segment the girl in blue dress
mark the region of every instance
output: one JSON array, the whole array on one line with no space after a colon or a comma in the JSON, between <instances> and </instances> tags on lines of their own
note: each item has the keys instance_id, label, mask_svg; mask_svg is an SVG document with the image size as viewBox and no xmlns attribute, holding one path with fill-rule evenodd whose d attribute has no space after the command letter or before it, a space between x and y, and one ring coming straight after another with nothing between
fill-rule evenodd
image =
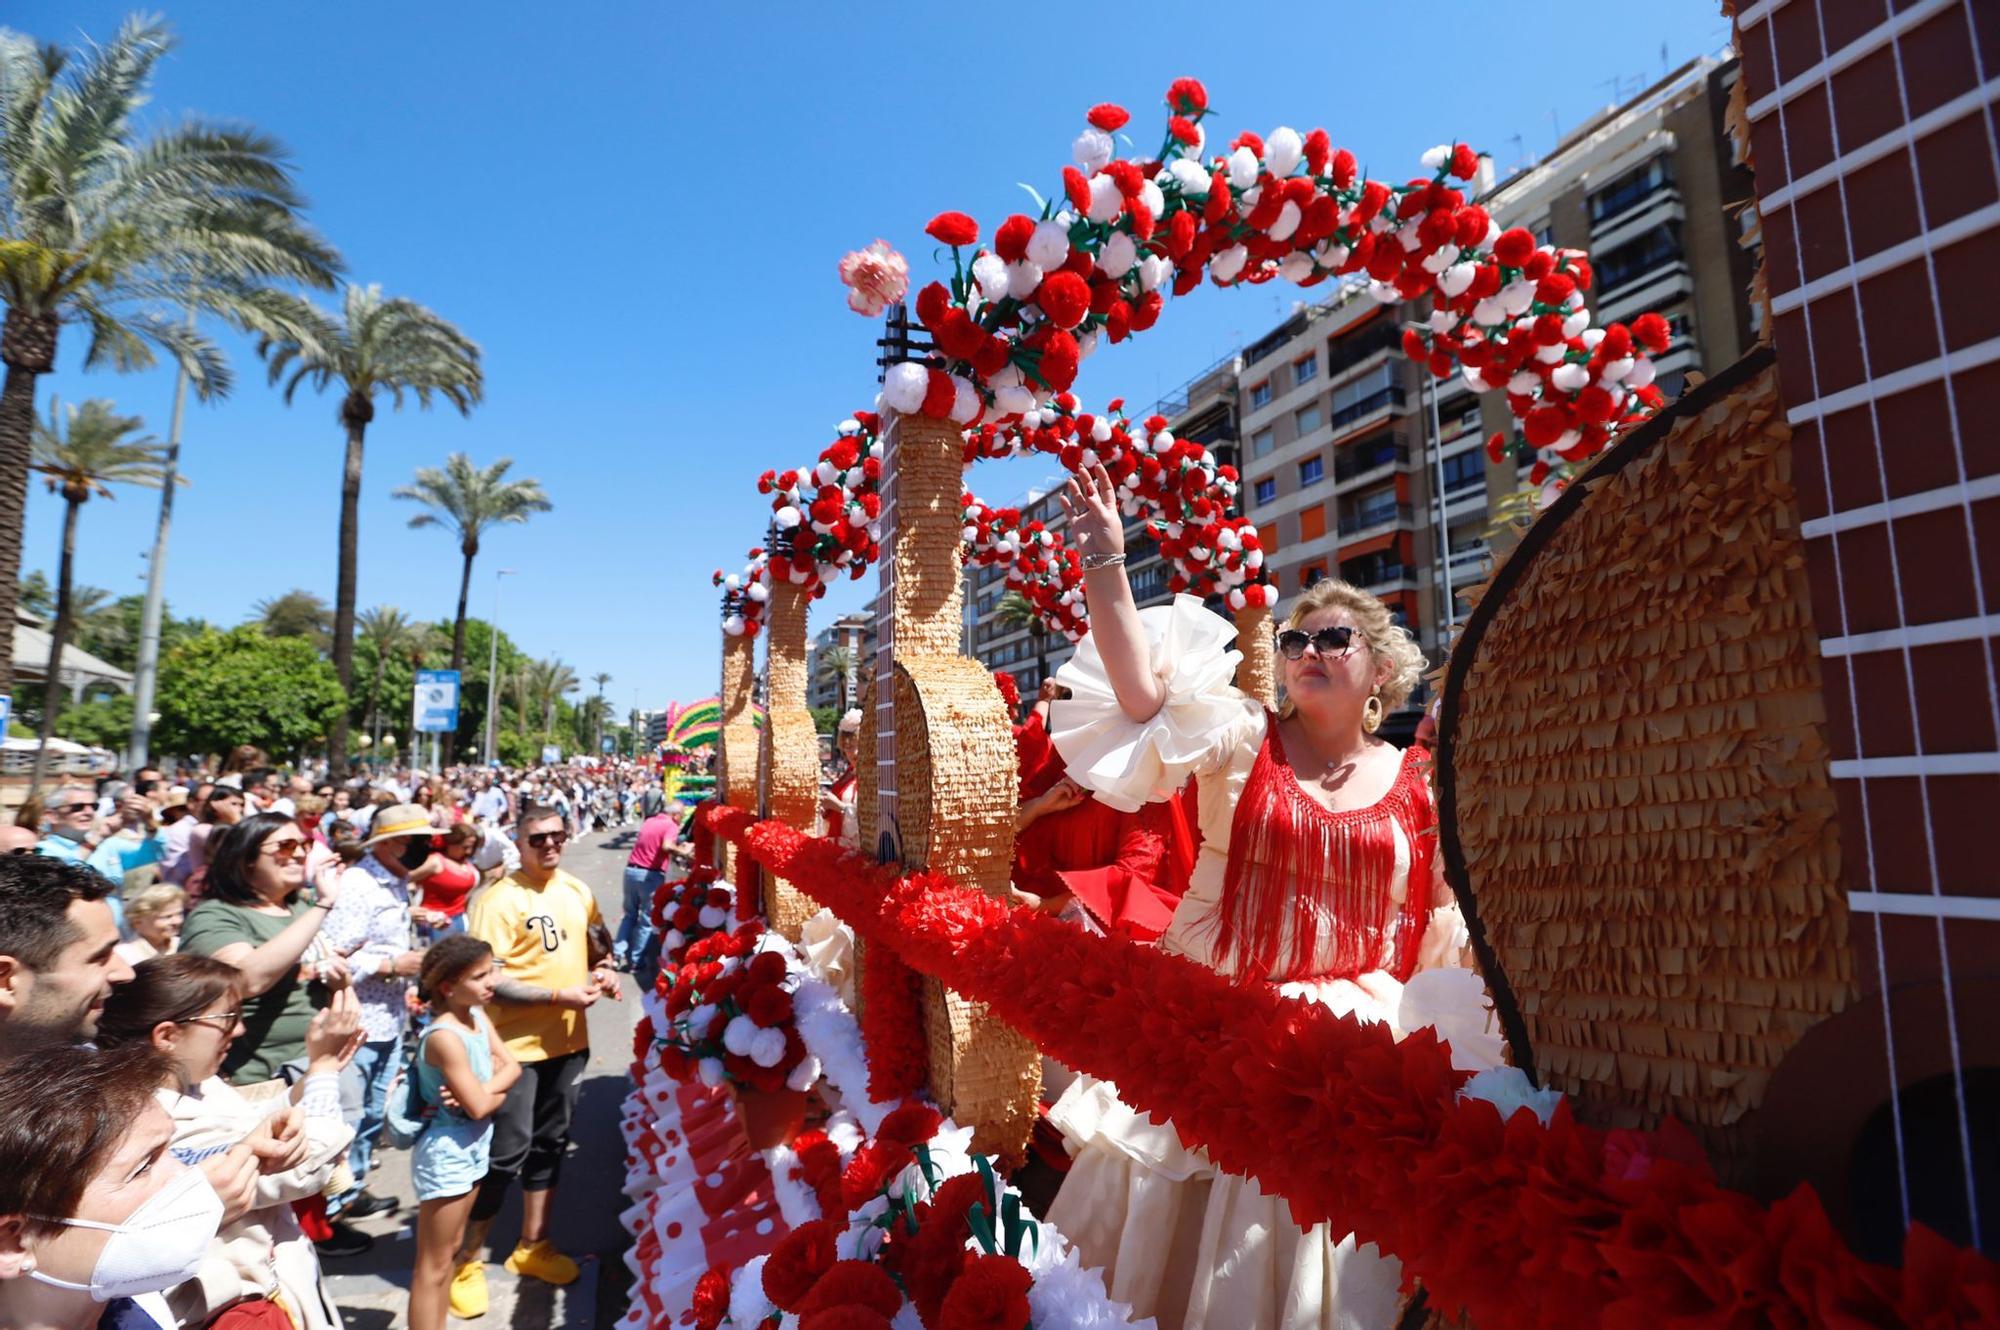
<instances>
[{"instance_id":1,"label":"girl in blue dress","mask_svg":"<svg viewBox=\"0 0 2000 1330\"><path fill-rule=\"evenodd\" d=\"M481 1315L486 1307L456 1306L456 1255L464 1233L474 1193L487 1171L493 1118L520 1073L519 1063L495 1033L482 1008L492 1000L498 977L490 946L467 934L444 936L425 953L419 974L419 990L429 1003L434 1017L419 1041L413 1068L421 1101L430 1115L413 1149L412 1176L420 1206L408 1314L410 1330L444 1330L447 1308L461 1316Z\"/></svg>"}]
</instances>

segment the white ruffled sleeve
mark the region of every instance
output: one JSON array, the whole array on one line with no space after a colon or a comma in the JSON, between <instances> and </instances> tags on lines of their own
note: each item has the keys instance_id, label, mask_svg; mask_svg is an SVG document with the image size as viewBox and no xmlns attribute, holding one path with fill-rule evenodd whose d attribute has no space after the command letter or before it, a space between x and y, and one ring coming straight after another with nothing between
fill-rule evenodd
<instances>
[{"instance_id":1,"label":"white ruffled sleeve","mask_svg":"<svg viewBox=\"0 0 2000 1330\"><path fill-rule=\"evenodd\" d=\"M1119 706L1092 635L1084 638L1073 657L1056 672L1057 682L1072 690L1072 697L1051 707L1051 738L1065 761L1070 776L1108 806L1127 813L1174 796L1191 776L1210 774L1224 766L1239 748L1261 742L1265 718L1262 706L1231 683L1241 654L1233 648L1235 627L1192 596L1179 595L1168 605L1140 610L1140 623L1148 638L1152 669L1165 686L1166 701L1155 715L1142 723L1131 720Z\"/></svg>"}]
</instances>

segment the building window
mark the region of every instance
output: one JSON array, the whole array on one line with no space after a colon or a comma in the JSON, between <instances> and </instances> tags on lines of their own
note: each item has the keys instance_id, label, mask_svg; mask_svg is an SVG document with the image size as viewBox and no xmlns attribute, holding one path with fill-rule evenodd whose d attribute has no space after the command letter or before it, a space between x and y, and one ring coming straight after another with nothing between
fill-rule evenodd
<instances>
[{"instance_id":1,"label":"building window","mask_svg":"<svg viewBox=\"0 0 2000 1330\"><path fill-rule=\"evenodd\" d=\"M1251 409L1255 410L1268 405L1272 398L1272 385L1268 379L1253 385L1250 391Z\"/></svg>"},{"instance_id":2,"label":"building window","mask_svg":"<svg viewBox=\"0 0 2000 1330\"><path fill-rule=\"evenodd\" d=\"M1279 548L1277 523L1271 522L1258 525L1260 547L1267 556L1273 553Z\"/></svg>"},{"instance_id":3,"label":"building window","mask_svg":"<svg viewBox=\"0 0 2000 1330\"><path fill-rule=\"evenodd\" d=\"M1294 416L1296 435L1301 438L1320 428L1322 417L1320 407L1315 403L1299 409Z\"/></svg>"},{"instance_id":4,"label":"building window","mask_svg":"<svg viewBox=\"0 0 2000 1330\"><path fill-rule=\"evenodd\" d=\"M1295 384L1304 384L1316 378L1318 373L1317 357L1310 354L1294 362L1293 371Z\"/></svg>"},{"instance_id":5,"label":"building window","mask_svg":"<svg viewBox=\"0 0 2000 1330\"><path fill-rule=\"evenodd\" d=\"M1324 467L1323 458L1313 456L1299 463L1298 470L1300 487L1306 487L1317 483L1324 478Z\"/></svg>"},{"instance_id":6,"label":"building window","mask_svg":"<svg viewBox=\"0 0 2000 1330\"><path fill-rule=\"evenodd\" d=\"M1327 578L1327 569L1323 563L1315 562L1303 566L1301 570L1301 589L1311 589L1316 583Z\"/></svg>"},{"instance_id":7,"label":"building window","mask_svg":"<svg viewBox=\"0 0 2000 1330\"><path fill-rule=\"evenodd\" d=\"M1345 482L1369 471L1404 461L1405 456L1393 432L1386 431L1375 436L1342 446L1336 450L1335 475L1337 481Z\"/></svg>"},{"instance_id":8,"label":"building window","mask_svg":"<svg viewBox=\"0 0 2000 1330\"><path fill-rule=\"evenodd\" d=\"M1634 169L1616 178L1603 189L1592 194L1589 200L1590 215L1593 225L1599 225L1637 206L1659 189L1672 183L1671 158L1665 154L1660 154Z\"/></svg>"},{"instance_id":9,"label":"building window","mask_svg":"<svg viewBox=\"0 0 2000 1330\"><path fill-rule=\"evenodd\" d=\"M1474 448L1443 459L1441 466L1444 492L1448 495L1454 495L1478 486L1484 486L1485 460L1482 450Z\"/></svg>"},{"instance_id":10,"label":"building window","mask_svg":"<svg viewBox=\"0 0 2000 1330\"><path fill-rule=\"evenodd\" d=\"M1266 427L1252 435L1251 442L1251 452L1253 457L1262 457L1268 455L1274 448L1274 433L1272 429Z\"/></svg>"},{"instance_id":11,"label":"building window","mask_svg":"<svg viewBox=\"0 0 2000 1330\"><path fill-rule=\"evenodd\" d=\"M1663 223L1609 252L1595 262L1594 271L1599 296L1625 285L1680 257L1682 252L1677 225Z\"/></svg>"},{"instance_id":12,"label":"building window","mask_svg":"<svg viewBox=\"0 0 2000 1330\"><path fill-rule=\"evenodd\" d=\"M1327 343L1327 373L1331 377L1377 354L1400 347L1401 331L1394 319L1379 318L1352 333L1331 339Z\"/></svg>"},{"instance_id":13,"label":"building window","mask_svg":"<svg viewBox=\"0 0 2000 1330\"><path fill-rule=\"evenodd\" d=\"M1356 500L1354 520L1357 530L1388 523L1396 518L1398 507L1396 492L1394 486L1387 486L1362 494Z\"/></svg>"},{"instance_id":14,"label":"building window","mask_svg":"<svg viewBox=\"0 0 2000 1330\"><path fill-rule=\"evenodd\" d=\"M1365 589L1400 580L1406 573L1395 550L1385 550L1345 561L1341 565L1341 576L1347 583Z\"/></svg>"},{"instance_id":15,"label":"building window","mask_svg":"<svg viewBox=\"0 0 2000 1330\"><path fill-rule=\"evenodd\" d=\"M1260 506L1273 502L1276 496L1275 478L1265 478L1257 481L1255 487L1255 503Z\"/></svg>"},{"instance_id":16,"label":"building window","mask_svg":"<svg viewBox=\"0 0 2000 1330\"><path fill-rule=\"evenodd\" d=\"M1386 362L1335 387L1332 392L1331 409L1331 423L1337 428L1387 406L1402 404L1404 393L1396 381L1400 367L1396 362Z\"/></svg>"},{"instance_id":17,"label":"building window","mask_svg":"<svg viewBox=\"0 0 2000 1330\"><path fill-rule=\"evenodd\" d=\"M1326 535L1326 512L1324 504L1316 504L1300 512L1300 538L1302 542L1313 540Z\"/></svg>"}]
</instances>

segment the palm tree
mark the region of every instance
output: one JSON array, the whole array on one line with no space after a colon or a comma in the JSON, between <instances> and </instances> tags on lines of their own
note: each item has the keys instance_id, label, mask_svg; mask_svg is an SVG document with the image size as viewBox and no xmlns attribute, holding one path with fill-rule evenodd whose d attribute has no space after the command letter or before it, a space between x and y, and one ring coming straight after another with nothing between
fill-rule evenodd
<instances>
[{"instance_id":1,"label":"palm tree","mask_svg":"<svg viewBox=\"0 0 2000 1330\"><path fill-rule=\"evenodd\" d=\"M268 637L300 637L309 640L318 650L328 650L331 612L324 599L309 591L296 588L279 596L258 601L253 607L254 621Z\"/></svg>"},{"instance_id":2,"label":"palm tree","mask_svg":"<svg viewBox=\"0 0 2000 1330\"><path fill-rule=\"evenodd\" d=\"M397 608L381 606L359 613L357 620L360 637L374 648L375 666L370 697L370 729L374 745L379 747L382 729L380 703L386 665L391 657L398 654L419 654L435 632L433 626L414 621Z\"/></svg>"},{"instance_id":3,"label":"palm tree","mask_svg":"<svg viewBox=\"0 0 2000 1330\"><path fill-rule=\"evenodd\" d=\"M538 698L544 709L544 733L553 733L556 704L559 699L578 690L581 682L571 666L557 659L536 662L533 676Z\"/></svg>"},{"instance_id":4,"label":"palm tree","mask_svg":"<svg viewBox=\"0 0 2000 1330\"><path fill-rule=\"evenodd\" d=\"M1047 645L1047 626L1032 601L1018 591L1009 591L1003 595L995 610L995 621L1010 629L1027 628L1035 645L1037 664L1037 685L1047 677L1046 655Z\"/></svg>"},{"instance_id":5,"label":"palm tree","mask_svg":"<svg viewBox=\"0 0 2000 1330\"><path fill-rule=\"evenodd\" d=\"M96 494L111 499L110 484L121 483L157 488L163 483L164 446L149 436L130 437L144 427L141 418L118 416L109 400L95 399L64 411L53 403L47 423L38 423L32 438L32 469L45 475L49 490L62 496L66 504L56 595L56 607L38 749L31 779L31 794L40 788L47 749L62 696L61 659L71 633L73 619L72 586L76 531L81 506Z\"/></svg>"},{"instance_id":6,"label":"palm tree","mask_svg":"<svg viewBox=\"0 0 2000 1330\"><path fill-rule=\"evenodd\" d=\"M71 54L0 29L0 299L7 306L0 347L6 380L0 394L0 623L11 623L23 536L38 378L54 369L60 326L79 323L90 331L85 365L128 372L153 366L156 346L178 362L204 400L227 393L231 378L219 349L185 318L190 310L212 313L238 329L279 336L298 327L304 303L273 284L333 287L339 255L298 216L302 205L277 142L255 131L190 121L142 139L133 116L148 97L153 68L172 45L167 29L156 19L133 18L106 44ZM0 691L12 691L12 636L0 632Z\"/></svg>"},{"instance_id":7,"label":"palm tree","mask_svg":"<svg viewBox=\"0 0 2000 1330\"><path fill-rule=\"evenodd\" d=\"M346 434L339 535L338 568L333 631L333 663L343 688L351 688L359 501L365 430L375 417L375 395L386 391L398 410L407 391L426 409L440 396L465 415L482 399L483 385L479 348L451 324L430 310L407 299L383 297L379 286L349 286L339 321L320 315L312 328L286 336L260 338L259 351L268 361L271 382L285 378L284 395L288 403L303 382L320 391L337 381L344 391L338 415ZM348 719L343 709L329 738L331 769L340 773L346 765Z\"/></svg>"},{"instance_id":8,"label":"palm tree","mask_svg":"<svg viewBox=\"0 0 2000 1330\"><path fill-rule=\"evenodd\" d=\"M853 655L849 648L841 646L831 646L822 649L818 654L816 664L816 678L819 683L832 683L837 687L838 710L844 713L848 707L847 690L849 673L853 664Z\"/></svg>"},{"instance_id":9,"label":"palm tree","mask_svg":"<svg viewBox=\"0 0 2000 1330\"><path fill-rule=\"evenodd\" d=\"M608 705L604 698L604 686L614 678L609 672L600 672L590 677L597 688L594 716L595 725L592 734L592 754L600 753L602 745L602 729L604 721L609 715Z\"/></svg>"},{"instance_id":10,"label":"palm tree","mask_svg":"<svg viewBox=\"0 0 2000 1330\"><path fill-rule=\"evenodd\" d=\"M410 518L410 527L446 526L457 535L463 560L461 581L452 641L451 670L462 671L469 586L482 535L487 527L505 523L525 523L532 514L552 508L537 479L506 480L512 459L504 457L486 469L476 468L465 453L452 453L443 469L419 468L411 484L394 489L392 497L420 502L429 510ZM444 762L451 763L453 735L446 735Z\"/></svg>"}]
</instances>

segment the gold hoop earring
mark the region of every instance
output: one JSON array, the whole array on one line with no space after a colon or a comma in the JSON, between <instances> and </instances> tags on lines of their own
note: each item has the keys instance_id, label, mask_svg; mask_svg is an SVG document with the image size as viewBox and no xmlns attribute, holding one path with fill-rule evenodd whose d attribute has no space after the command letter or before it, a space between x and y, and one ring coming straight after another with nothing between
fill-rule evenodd
<instances>
[{"instance_id":1,"label":"gold hoop earring","mask_svg":"<svg viewBox=\"0 0 2000 1330\"><path fill-rule=\"evenodd\" d=\"M1377 731L1385 718L1386 708L1378 694L1371 694L1365 702L1362 721L1363 729L1371 735Z\"/></svg>"}]
</instances>

